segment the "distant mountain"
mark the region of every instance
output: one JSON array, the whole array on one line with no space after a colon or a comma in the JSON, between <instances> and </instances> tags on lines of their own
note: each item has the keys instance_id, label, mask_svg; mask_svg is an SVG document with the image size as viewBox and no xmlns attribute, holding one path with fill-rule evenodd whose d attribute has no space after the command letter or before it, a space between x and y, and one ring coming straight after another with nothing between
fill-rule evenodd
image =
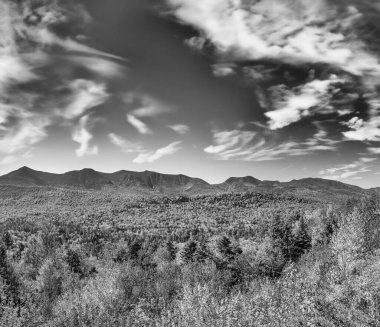
<instances>
[{"instance_id":1,"label":"distant mountain","mask_svg":"<svg viewBox=\"0 0 380 327\"><path fill-rule=\"evenodd\" d=\"M198 178L193 178L183 175L178 175L162 174L150 171L138 172L122 170L114 173L103 173L88 168L77 171L72 171L62 174L56 174L43 172L34 170L27 167L22 168L0 177L0 184L17 185L42 186L64 187L92 189L113 189L126 190L134 192L143 191L152 191L160 193L207 193L215 191L213 187L203 180Z\"/></svg>"},{"instance_id":2,"label":"distant mountain","mask_svg":"<svg viewBox=\"0 0 380 327\"><path fill-rule=\"evenodd\" d=\"M268 181L262 181L250 176L228 178L225 182L218 184L210 184L200 178L194 178L184 175L163 174L151 171L136 172L123 170L112 173L105 173L86 168L78 171L72 171L62 174L56 174L38 171L27 167L23 167L0 177L0 185L8 185L75 188L101 190L115 190L121 192L136 194L185 194L192 195L233 192L231 193L240 193L252 191L299 195L327 200L367 195L374 192L380 193L380 188L365 190L359 187L335 181L317 178L307 178L288 182Z\"/></svg>"},{"instance_id":3,"label":"distant mountain","mask_svg":"<svg viewBox=\"0 0 380 327\"><path fill-rule=\"evenodd\" d=\"M256 188L261 184L262 184L262 181L250 176L245 176L247 177L231 177L229 178L224 182L220 184L216 185L217 186L222 189L231 192L244 192L249 191Z\"/></svg>"}]
</instances>

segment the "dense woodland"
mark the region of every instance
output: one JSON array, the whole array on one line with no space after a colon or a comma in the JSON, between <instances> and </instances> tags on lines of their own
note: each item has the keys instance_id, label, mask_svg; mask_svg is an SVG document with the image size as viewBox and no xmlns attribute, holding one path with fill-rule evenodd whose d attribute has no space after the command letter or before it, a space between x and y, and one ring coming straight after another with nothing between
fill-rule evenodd
<instances>
[{"instance_id":1,"label":"dense woodland","mask_svg":"<svg viewBox=\"0 0 380 327\"><path fill-rule=\"evenodd\" d=\"M52 326L56 327L87 326L343 326L380 326L380 227L379 202L376 196L331 203L300 196L259 193L137 198L113 192L77 190L50 188L0 186L0 326Z\"/></svg>"}]
</instances>

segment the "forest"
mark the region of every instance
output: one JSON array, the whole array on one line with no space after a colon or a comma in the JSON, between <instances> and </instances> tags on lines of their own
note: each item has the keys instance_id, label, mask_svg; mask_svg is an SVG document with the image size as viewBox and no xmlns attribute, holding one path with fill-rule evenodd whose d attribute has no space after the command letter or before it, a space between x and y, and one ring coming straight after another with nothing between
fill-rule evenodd
<instances>
[{"instance_id":1,"label":"forest","mask_svg":"<svg viewBox=\"0 0 380 327\"><path fill-rule=\"evenodd\" d=\"M112 192L30 187L1 186L0 201L0 327L6 327L139 326L329 326L380 326L380 204L376 195L336 202L320 201L307 197L254 192L234 194L138 198Z\"/></svg>"}]
</instances>

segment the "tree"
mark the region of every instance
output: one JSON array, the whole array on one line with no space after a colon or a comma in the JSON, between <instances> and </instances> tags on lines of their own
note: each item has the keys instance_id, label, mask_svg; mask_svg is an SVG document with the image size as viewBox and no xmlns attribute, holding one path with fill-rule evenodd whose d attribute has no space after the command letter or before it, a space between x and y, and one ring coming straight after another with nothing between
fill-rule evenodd
<instances>
[{"instance_id":1,"label":"tree","mask_svg":"<svg viewBox=\"0 0 380 327\"><path fill-rule=\"evenodd\" d=\"M197 262L202 263L206 261L206 259L210 258L210 254L205 242L200 242L202 243L199 243L194 254L194 260Z\"/></svg>"},{"instance_id":2,"label":"tree","mask_svg":"<svg viewBox=\"0 0 380 327\"><path fill-rule=\"evenodd\" d=\"M187 242L180 252L180 259L182 263L186 264L194 261L195 260L195 256L194 256L197 249L197 244L196 242L191 240L192 241Z\"/></svg>"},{"instance_id":3,"label":"tree","mask_svg":"<svg viewBox=\"0 0 380 327\"><path fill-rule=\"evenodd\" d=\"M168 256L170 261L174 261L175 260L177 251L172 241L171 240L167 240L165 247L168 253Z\"/></svg>"},{"instance_id":4,"label":"tree","mask_svg":"<svg viewBox=\"0 0 380 327\"><path fill-rule=\"evenodd\" d=\"M5 295L5 302L13 302L13 304L18 305L20 304L20 300L19 293L20 283L14 271L12 266L9 264L7 256L6 248L4 244L0 244L0 283L2 280L3 284L3 288Z\"/></svg>"},{"instance_id":5,"label":"tree","mask_svg":"<svg viewBox=\"0 0 380 327\"><path fill-rule=\"evenodd\" d=\"M117 251L115 257L113 259L115 262L120 263L127 261L129 256L128 253L127 249L124 247L120 247Z\"/></svg>"},{"instance_id":6,"label":"tree","mask_svg":"<svg viewBox=\"0 0 380 327\"><path fill-rule=\"evenodd\" d=\"M226 236L221 236L217 241L216 245L217 253L220 259L225 262L232 262L236 255L241 253L241 249L237 246L233 246L230 239Z\"/></svg>"},{"instance_id":7,"label":"tree","mask_svg":"<svg viewBox=\"0 0 380 327\"><path fill-rule=\"evenodd\" d=\"M139 256L139 252L141 249L141 243L137 241L136 241L132 243L129 249L129 256L131 260L137 260Z\"/></svg>"},{"instance_id":8,"label":"tree","mask_svg":"<svg viewBox=\"0 0 380 327\"><path fill-rule=\"evenodd\" d=\"M13 240L11 235L9 231L8 230L6 231L5 232L3 236L3 242L6 248L8 249L12 247L13 245Z\"/></svg>"},{"instance_id":9,"label":"tree","mask_svg":"<svg viewBox=\"0 0 380 327\"><path fill-rule=\"evenodd\" d=\"M82 266L82 262L80 257L77 251L73 250L74 249L70 249L67 251L67 255L66 260L72 272L77 273L82 275L83 271Z\"/></svg>"},{"instance_id":10,"label":"tree","mask_svg":"<svg viewBox=\"0 0 380 327\"><path fill-rule=\"evenodd\" d=\"M64 270L63 265L59 262L58 258L53 257L45 260L39 271L39 274L37 278L39 293L40 291L40 296L43 314L45 316L50 316L52 312L52 309L56 300L62 293L63 271Z\"/></svg>"},{"instance_id":11,"label":"tree","mask_svg":"<svg viewBox=\"0 0 380 327\"><path fill-rule=\"evenodd\" d=\"M306 226L303 216L301 216L293 233L293 235L290 249L289 250L289 259L293 261L295 261L299 259L303 253L304 253L311 248L312 241L311 237L308 232Z\"/></svg>"}]
</instances>

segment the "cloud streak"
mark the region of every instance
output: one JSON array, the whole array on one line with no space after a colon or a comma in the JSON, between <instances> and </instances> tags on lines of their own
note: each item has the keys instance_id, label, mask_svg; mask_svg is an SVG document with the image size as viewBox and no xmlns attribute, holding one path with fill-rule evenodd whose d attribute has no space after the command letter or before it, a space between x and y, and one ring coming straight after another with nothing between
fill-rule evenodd
<instances>
[{"instance_id":1,"label":"cloud streak","mask_svg":"<svg viewBox=\"0 0 380 327\"><path fill-rule=\"evenodd\" d=\"M370 164L377 160L376 158L372 158L362 157L356 161L349 164L340 165L335 167L326 169L319 172L319 175L325 178L335 180L356 179L360 179L360 174L371 172L372 165Z\"/></svg>"},{"instance_id":2,"label":"cloud streak","mask_svg":"<svg viewBox=\"0 0 380 327\"><path fill-rule=\"evenodd\" d=\"M90 132L89 119L89 114L80 118L79 122L74 131L72 135L73 142L79 143L80 147L75 150L75 152L78 157L82 157L86 155L98 155L99 151L97 146L90 146L90 142L93 138L93 136Z\"/></svg>"},{"instance_id":3,"label":"cloud streak","mask_svg":"<svg viewBox=\"0 0 380 327\"><path fill-rule=\"evenodd\" d=\"M131 114L127 114L126 116L128 123L130 123L140 134L144 134L144 135L148 134L152 134L152 130L142 121L133 115Z\"/></svg>"},{"instance_id":4,"label":"cloud streak","mask_svg":"<svg viewBox=\"0 0 380 327\"><path fill-rule=\"evenodd\" d=\"M145 148L139 143L135 143L131 142L120 136L114 133L110 133L108 136L111 143L120 148L124 153L131 154L137 153L138 155L133 160L133 162L139 164L148 163L152 163L166 156L172 155L179 151L182 147L180 146L182 142L180 141L173 142L163 147L153 151L149 150Z\"/></svg>"},{"instance_id":5,"label":"cloud streak","mask_svg":"<svg viewBox=\"0 0 380 327\"><path fill-rule=\"evenodd\" d=\"M50 126L59 125L72 127L76 121L86 114L93 108L105 102L110 95L107 91L106 83L99 81L103 79L115 78L123 71L120 67L121 58L103 52L92 48L75 39L77 35L58 36L51 28L57 24L84 25L90 21L90 17L82 6L69 2L65 3L56 1L46 2L36 2L27 0L20 2L14 2L6 0L0 0L0 153L10 154L25 150L31 150L33 146L47 137ZM76 154L88 153L94 150L85 147L85 139L89 137L80 119L80 126L74 137L83 147ZM66 70L64 65L72 65L73 63L89 72L95 74L97 78L78 78L71 68ZM59 61L59 65L53 65L59 58L67 58L67 62ZM23 90L24 85L30 91ZM61 48L60 53L56 48Z\"/></svg>"},{"instance_id":6,"label":"cloud streak","mask_svg":"<svg viewBox=\"0 0 380 327\"><path fill-rule=\"evenodd\" d=\"M114 133L110 133L108 136L110 142L121 149L123 152L128 153L140 153L144 152L144 150L142 146L138 143L133 143Z\"/></svg>"},{"instance_id":7,"label":"cloud streak","mask_svg":"<svg viewBox=\"0 0 380 327\"><path fill-rule=\"evenodd\" d=\"M255 132L235 130L227 131L213 131L214 145L207 146L204 150L205 152L211 154L215 159L220 160L262 161L269 161L282 159L297 156L311 155L319 151L334 151L339 142L328 139L326 131L321 129L312 137L302 142L288 141L275 145L268 144L264 137L260 136Z\"/></svg>"},{"instance_id":8,"label":"cloud streak","mask_svg":"<svg viewBox=\"0 0 380 327\"><path fill-rule=\"evenodd\" d=\"M139 164L148 163L152 163L166 156L172 155L173 154L179 151L181 148L180 144L182 143L181 141L177 141L177 142L170 143L170 144L164 147L160 148L153 152L147 152L139 154L133 161L135 163Z\"/></svg>"},{"instance_id":9,"label":"cloud streak","mask_svg":"<svg viewBox=\"0 0 380 327\"><path fill-rule=\"evenodd\" d=\"M189 126L188 126L184 124L177 124L175 125L168 125L167 127L169 128L175 132L182 135L187 134L190 130Z\"/></svg>"}]
</instances>

